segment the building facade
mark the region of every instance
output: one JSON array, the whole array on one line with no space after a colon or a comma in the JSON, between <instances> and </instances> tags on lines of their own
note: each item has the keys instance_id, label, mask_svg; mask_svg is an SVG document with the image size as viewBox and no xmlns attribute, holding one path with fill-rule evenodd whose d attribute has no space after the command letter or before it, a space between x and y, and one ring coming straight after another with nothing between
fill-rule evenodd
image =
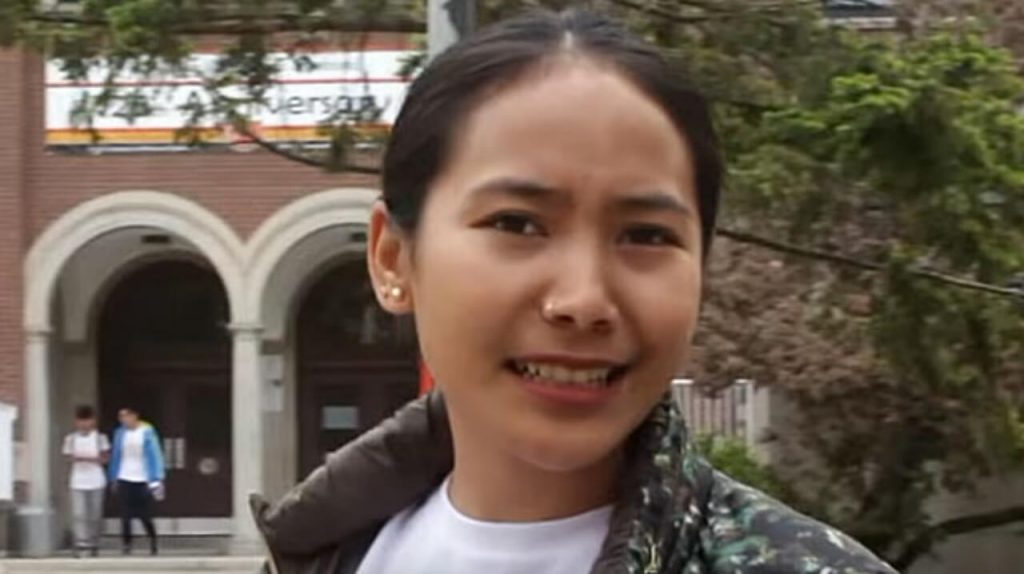
<instances>
[{"instance_id":1,"label":"building facade","mask_svg":"<svg viewBox=\"0 0 1024 574\"><path fill-rule=\"evenodd\" d=\"M46 113L48 81L45 62L32 54L0 51L0 268L0 400L20 407L15 437L20 502L62 510L66 508L66 469L58 451L76 403L96 404L102 431L111 432L119 408L132 405L161 432L168 471L166 500L158 506L162 533L221 535L240 550L256 547L258 536L247 514L247 495L255 490L276 497L317 465L323 455L417 394L419 381L413 329L378 310L365 270L364 250L369 209L380 193L373 176L329 174L262 151L174 151L66 149L50 145Z\"/></svg>"}]
</instances>

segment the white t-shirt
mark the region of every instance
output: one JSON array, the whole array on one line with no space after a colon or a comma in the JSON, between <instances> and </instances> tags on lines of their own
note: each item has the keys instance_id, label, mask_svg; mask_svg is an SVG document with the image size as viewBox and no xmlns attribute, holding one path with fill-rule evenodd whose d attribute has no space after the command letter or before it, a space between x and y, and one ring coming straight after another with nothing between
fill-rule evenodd
<instances>
[{"instance_id":1,"label":"white t-shirt","mask_svg":"<svg viewBox=\"0 0 1024 574\"><path fill-rule=\"evenodd\" d=\"M107 452L111 449L106 435L93 430L87 433L74 432L66 436L63 447L63 454L74 457L98 458L102 452ZM102 464L97 462L75 461L72 465L70 476L70 487L75 490L90 490L101 489L106 486L106 479Z\"/></svg>"},{"instance_id":2,"label":"white t-shirt","mask_svg":"<svg viewBox=\"0 0 1024 574\"><path fill-rule=\"evenodd\" d=\"M356 574L586 574L591 571L608 531L612 508L608 506L567 518L543 522L501 523L480 521L464 516L452 504L448 496L448 480L422 505L409 508L390 519L377 536Z\"/></svg>"},{"instance_id":3,"label":"white t-shirt","mask_svg":"<svg viewBox=\"0 0 1024 574\"><path fill-rule=\"evenodd\" d=\"M122 451L118 479L130 482L149 482L146 470L144 452L144 427L140 426L133 430L129 429L124 430L121 447Z\"/></svg>"}]
</instances>

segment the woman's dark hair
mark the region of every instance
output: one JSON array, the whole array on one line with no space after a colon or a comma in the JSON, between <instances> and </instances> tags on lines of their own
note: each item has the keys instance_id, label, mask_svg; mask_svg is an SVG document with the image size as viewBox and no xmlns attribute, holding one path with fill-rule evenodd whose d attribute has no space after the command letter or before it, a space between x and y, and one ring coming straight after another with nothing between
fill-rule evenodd
<instances>
[{"instance_id":1,"label":"woman's dark hair","mask_svg":"<svg viewBox=\"0 0 1024 574\"><path fill-rule=\"evenodd\" d=\"M93 407L89 405L77 405L74 411L75 418L78 420L85 420L94 418L95 412Z\"/></svg>"},{"instance_id":2,"label":"woman's dark hair","mask_svg":"<svg viewBox=\"0 0 1024 574\"><path fill-rule=\"evenodd\" d=\"M576 54L612 65L662 107L689 145L694 159L704 253L709 249L714 230L719 200L722 167L716 138L707 103L699 93L683 84L681 79L657 50L605 17L577 10L559 13L539 12L498 24L457 44L434 60L411 85L402 109L393 127L383 164L383 195L391 216L398 226L410 234L416 230L429 187L443 168L450 150L454 131L488 89L513 81L535 66L554 56L565 53Z\"/></svg>"}]
</instances>

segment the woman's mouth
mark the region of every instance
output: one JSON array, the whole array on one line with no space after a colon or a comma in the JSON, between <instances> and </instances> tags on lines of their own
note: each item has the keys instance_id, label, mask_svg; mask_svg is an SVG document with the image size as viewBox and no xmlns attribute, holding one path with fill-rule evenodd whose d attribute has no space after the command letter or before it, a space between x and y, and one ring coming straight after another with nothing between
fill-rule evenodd
<instances>
[{"instance_id":1,"label":"woman's mouth","mask_svg":"<svg viewBox=\"0 0 1024 574\"><path fill-rule=\"evenodd\" d=\"M572 362L537 360L511 360L506 363L506 368L516 374L528 390L541 397L554 402L578 405L591 405L603 402L611 397L627 370L627 366L617 364L591 361L587 362L576 361Z\"/></svg>"},{"instance_id":2,"label":"woman's mouth","mask_svg":"<svg viewBox=\"0 0 1024 574\"><path fill-rule=\"evenodd\" d=\"M509 362L509 367L522 377L533 381L555 385L561 385L578 386L588 388L606 387L616 381L626 370L625 366L577 367L556 363L513 360Z\"/></svg>"}]
</instances>

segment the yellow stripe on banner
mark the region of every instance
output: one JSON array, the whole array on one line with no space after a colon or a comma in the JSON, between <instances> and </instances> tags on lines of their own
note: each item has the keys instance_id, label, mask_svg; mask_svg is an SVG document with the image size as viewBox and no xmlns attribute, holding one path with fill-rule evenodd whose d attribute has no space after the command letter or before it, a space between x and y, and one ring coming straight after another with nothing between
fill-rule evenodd
<instances>
[{"instance_id":1,"label":"yellow stripe on banner","mask_svg":"<svg viewBox=\"0 0 1024 574\"><path fill-rule=\"evenodd\" d=\"M110 145L125 144L179 144L184 142L175 139L176 130L167 128L145 129L141 128L97 130L99 141L93 140L93 133L87 130L65 129L46 130L46 141L47 145L79 145L102 144ZM268 142L305 141L326 141L331 139L316 126L277 126L258 128L257 135ZM204 129L199 131L200 139L208 143L221 144L245 143L247 138L227 133L221 129ZM356 134L362 136L379 136L387 133L389 126L384 124L371 124L352 127Z\"/></svg>"}]
</instances>

